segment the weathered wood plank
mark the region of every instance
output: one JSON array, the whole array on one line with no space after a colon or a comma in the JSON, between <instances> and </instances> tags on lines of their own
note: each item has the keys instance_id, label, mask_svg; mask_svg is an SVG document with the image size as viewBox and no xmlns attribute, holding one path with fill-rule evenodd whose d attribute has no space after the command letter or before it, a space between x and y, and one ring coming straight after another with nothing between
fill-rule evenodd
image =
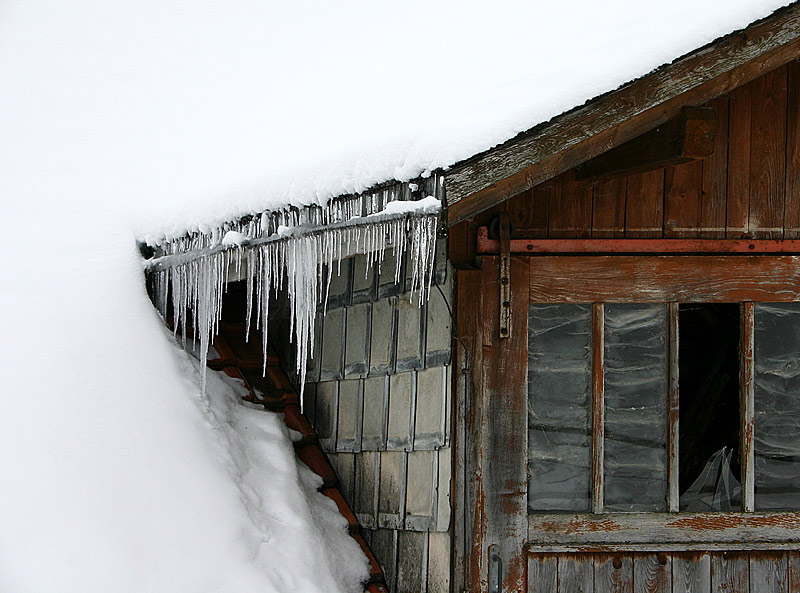
<instances>
[{"instance_id":1,"label":"weathered wood plank","mask_svg":"<svg viewBox=\"0 0 800 593\"><path fill-rule=\"evenodd\" d=\"M486 534L481 546L484 555L490 543L498 545L503 563L503 589L510 591L523 590L524 586L526 560L523 549L527 536L527 365L529 267L525 258L511 257L511 337L501 339L499 331L499 257L488 257L482 261L484 352L483 386L480 399L482 423L479 428L481 437L481 489L483 493Z\"/></svg>"},{"instance_id":2,"label":"weathered wood plank","mask_svg":"<svg viewBox=\"0 0 800 593\"><path fill-rule=\"evenodd\" d=\"M432 593L448 593L450 590L450 537L448 532L429 532L428 537L429 541L428 545L427 592Z\"/></svg>"},{"instance_id":3,"label":"weathered wood plank","mask_svg":"<svg viewBox=\"0 0 800 593\"><path fill-rule=\"evenodd\" d=\"M617 554L600 554L595 554L594 563L594 590L598 593L634 593L633 564L633 555L621 553Z\"/></svg>"},{"instance_id":4,"label":"weathered wood plank","mask_svg":"<svg viewBox=\"0 0 800 593\"><path fill-rule=\"evenodd\" d=\"M598 514L603 512L604 502L604 430L605 426L604 375L604 308L602 303L595 303L592 308L592 461L592 495L591 504L592 512Z\"/></svg>"},{"instance_id":5,"label":"weathered wood plank","mask_svg":"<svg viewBox=\"0 0 800 593\"><path fill-rule=\"evenodd\" d=\"M800 593L800 551L795 549L788 552L788 589L789 593Z\"/></svg>"},{"instance_id":6,"label":"weathered wood plank","mask_svg":"<svg viewBox=\"0 0 800 593\"><path fill-rule=\"evenodd\" d=\"M569 171L555 179L560 182L560 197L550 201L549 237L588 237L591 231L592 215L592 187L588 184L575 181L574 176L574 171Z\"/></svg>"},{"instance_id":7,"label":"weathered wood plank","mask_svg":"<svg viewBox=\"0 0 800 593\"><path fill-rule=\"evenodd\" d=\"M399 531L397 549L398 558L397 565L397 578L396 593L418 593L425 590L427 577L427 533L421 532Z\"/></svg>"},{"instance_id":8,"label":"weathered wood plank","mask_svg":"<svg viewBox=\"0 0 800 593\"><path fill-rule=\"evenodd\" d=\"M639 593L671 593L672 587L672 570L671 565L672 559L671 554L664 552L656 553L634 553L633 558L634 592Z\"/></svg>"},{"instance_id":9,"label":"weathered wood plank","mask_svg":"<svg viewBox=\"0 0 800 593\"><path fill-rule=\"evenodd\" d=\"M732 91L729 97L729 136L727 170L727 198L726 237L737 238L747 236L749 229L750 169L751 169L750 156L752 97L753 83L748 83Z\"/></svg>"},{"instance_id":10,"label":"weathered wood plank","mask_svg":"<svg viewBox=\"0 0 800 593\"><path fill-rule=\"evenodd\" d=\"M787 83L787 139L786 162L786 195L784 223L784 237L788 239L800 237L800 61L792 61L787 66L788 70Z\"/></svg>"},{"instance_id":11,"label":"weathered wood plank","mask_svg":"<svg viewBox=\"0 0 800 593\"><path fill-rule=\"evenodd\" d=\"M749 593L749 556L747 552L717 552L712 554L711 568L713 593Z\"/></svg>"},{"instance_id":12,"label":"weathered wood plank","mask_svg":"<svg viewBox=\"0 0 800 593\"><path fill-rule=\"evenodd\" d=\"M595 183L593 193L592 226L592 237L599 238L620 237L624 236L625 222L626 178L618 178Z\"/></svg>"},{"instance_id":13,"label":"weathered wood plank","mask_svg":"<svg viewBox=\"0 0 800 593\"><path fill-rule=\"evenodd\" d=\"M672 564L672 593L711 593L711 553L691 552L673 553Z\"/></svg>"},{"instance_id":14,"label":"weathered wood plank","mask_svg":"<svg viewBox=\"0 0 800 593\"><path fill-rule=\"evenodd\" d=\"M659 256L644 258L629 256L576 256L569 258L567 266L564 257L554 256L530 257L530 294L531 302L715 302L784 302L800 300L800 256L759 257L737 256Z\"/></svg>"},{"instance_id":15,"label":"weathered wood plank","mask_svg":"<svg viewBox=\"0 0 800 593\"><path fill-rule=\"evenodd\" d=\"M533 554L528 556L527 593L558 593L558 585L557 556L554 554Z\"/></svg>"},{"instance_id":16,"label":"weathered wood plank","mask_svg":"<svg viewBox=\"0 0 800 593\"><path fill-rule=\"evenodd\" d=\"M701 205L701 236L705 238L721 238L725 237L727 190L728 129L729 96L725 95L710 102L716 111L718 124L713 153L703 161L703 171Z\"/></svg>"},{"instance_id":17,"label":"weathered wood plank","mask_svg":"<svg viewBox=\"0 0 800 593\"><path fill-rule=\"evenodd\" d=\"M679 347L679 304L675 302L670 302L667 309L667 364L668 370L667 441L667 472L668 476L667 507L668 512L677 512L679 508L679 371L678 353Z\"/></svg>"},{"instance_id":18,"label":"weathered wood plank","mask_svg":"<svg viewBox=\"0 0 800 593\"><path fill-rule=\"evenodd\" d=\"M576 180L594 180L605 179L660 169L708 157L713 152L717 123L717 118L712 106L683 107L677 117L623 144L585 162L575 168Z\"/></svg>"},{"instance_id":19,"label":"weathered wood plank","mask_svg":"<svg viewBox=\"0 0 800 593\"><path fill-rule=\"evenodd\" d=\"M702 162L697 161L667 168L665 172L664 234L665 237L699 237L700 233L702 214L701 191L702 187Z\"/></svg>"},{"instance_id":20,"label":"weathered wood plank","mask_svg":"<svg viewBox=\"0 0 800 593\"><path fill-rule=\"evenodd\" d=\"M594 577L593 560L594 558L592 554L560 554L558 557L558 592L583 593L594 593Z\"/></svg>"},{"instance_id":21,"label":"weathered wood plank","mask_svg":"<svg viewBox=\"0 0 800 593\"><path fill-rule=\"evenodd\" d=\"M610 545L647 545L659 542L668 546L652 549L686 549L684 544L696 545L706 549L709 544L723 550L727 546L743 546L730 549L747 549L747 546L759 544L790 544L800 539L800 513L794 512L778 513L757 513L609 513L601 515L571 514L531 514L528 518L529 522L528 547L532 550L542 547L563 545L581 549L596 549L601 550Z\"/></svg>"},{"instance_id":22,"label":"weathered wood plank","mask_svg":"<svg viewBox=\"0 0 800 593\"><path fill-rule=\"evenodd\" d=\"M629 176L626 181L625 238L661 237L663 233L664 175L664 170L658 170Z\"/></svg>"},{"instance_id":23,"label":"weathered wood plank","mask_svg":"<svg viewBox=\"0 0 800 593\"><path fill-rule=\"evenodd\" d=\"M783 234L785 183L786 143L786 98L787 68L784 66L768 73L753 81L753 103L751 131L749 226L751 236L761 238L781 238Z\"/></svg>"},{"instance_id":24,"label":"weathered wood plank","mask_svg":"<svg viewBox=\"0 0 800 593\"><path fill-rule=\"evenodd\" d=\"M700 104L795 58L800 51L800 7L791 6L748 28L692 53L614 92L603 96L583 107L563 114L549 123L454 167L447 175L448 217L453 224L629 140L675 116L683 105Z\"/></svg>"},{"instance_id":25,"label":"weathered wood plank","mask_svg":"<svg viewBox=\"0 0 800 593\"><path fill-rule=\"evenodd\" d=\"M378 529L373 532L370 543L371 550L377 559L383 571L386 584L390 591L394 591L397 567L397 531L389 529Z\"/></svg>"},{"instance_id":26,"label":"weathered wood plank","mask_svg":"<svg viewBox=\"0 0 800 593\"><path fill-rule=\"evenodd\" d=\"M479 464L477 430L478 422L475 385L481 386L482 352L482 289L481 285L482 271L477 270L456 270L456 325L466 350L460 343L454 346L454 369L462 370L453 372L453 395L454 425L452 443L454 450L453 487L451 500L453 523L453 590L466 590L481 579L481 551L473 548L473 537L482 539L483 527L482 510L479 495Z\"/></svg>"},{"instance_id":27,"label":"weathered wood plank","mask_svg":"<svg viewBox=\"0 0 800 593\"><path fill-rule=\"evenodd\" d=\"M755 507L755 471L754 428L754 302L745 302L741 304L740 325L740 456L742 491L742 511L751 513Z\"/></svg>"},{"instance_id":28,"label":"weathered wood plank","mask_svg":"<svg viewBox=\"0 0 800 593\"><path fill-rule=\"evenodd\" d=\"M788 593L788 557L786 552L754 552L750 553L749 575L750 593Z\"/></svg>"}]
</instances>

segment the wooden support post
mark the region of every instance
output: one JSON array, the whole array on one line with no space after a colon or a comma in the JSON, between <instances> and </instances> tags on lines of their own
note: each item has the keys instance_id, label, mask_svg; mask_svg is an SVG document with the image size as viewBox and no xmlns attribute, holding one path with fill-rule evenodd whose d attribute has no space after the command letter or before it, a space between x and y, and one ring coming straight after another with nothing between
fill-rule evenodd
<instances>
[{"instance_id":1,"label":"wooden support post","mask_svg":"<svg viewBox=\"0 0 800 593\"><path fill-rule=\"evenodd\" d=\"M678 349L679 343L679 303L672 302L667 305L668 342L667 346L668 366L667 441L667 464L668 482L667 505L669 512L679 512L679 369Z\"/></svg>"},{"instance_id":2,"label":"wooden support post","mask_svg":"<svg viewBox=\"0 0 800 593\"><path fill-rule=\"evenodd\" d=\"M755 507L754 500L754 335L754 302L743 302L741 306L740 321L741 325L740 362L740 412L741 416L740 443L741 480L743 492L742 503L744 512L753 512Z\"/></svg>"},{"instance_id":3,"label":"wooden support post","mask_svg":"<svg viewBox=\"0 0 800 593\"><path fill-rule=\"evenodd\" d=\"M603 512L604 504L604 426L605 422L604 397L604 305L600 303L594 303L592 311L592 321L593 325L592 340L592 495L591 502L592 512L598 514Z\"/></svg>"}]
</instances>

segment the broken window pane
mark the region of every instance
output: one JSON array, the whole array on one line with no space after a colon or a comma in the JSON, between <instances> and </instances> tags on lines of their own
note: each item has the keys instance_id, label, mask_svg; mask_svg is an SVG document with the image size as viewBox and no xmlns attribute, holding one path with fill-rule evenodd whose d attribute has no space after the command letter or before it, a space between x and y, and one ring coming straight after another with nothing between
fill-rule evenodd
<instances>
[{"instance_id":1,"label":"broken window pane","mask_svg":"<svg viewBox=\"0 0 800 593\"><path fill-rule=\"evenodd\" d=\"M604 459L605 481L604 501L606 511L666 511L666 416L667 394L667 310L664 304L605 304L605 455Z\"/></svg>"},{"instance_id":2,"label":"broken window pane","mask_svg":"<svg viewBox=\"0 0 800 593\"><path fill-rule=\"evenodd\" d=\"M741 509L741 489L739 481L739 442L740 438L739 401L739 361L740 305L736 303L692 303L680 305L679 326L679 390L680 394L679 449L679 466L680 510L693 512L710 511L735 511Z\"/></svg>"},{"instance_id":3,"label":"broken window pane","mask_svg":"<svg viewBox=\"0 0 800 593\"><path fill-rule=\"evenodd\" d=\"M574 304L532 304L529 309L528 358L528 432L529 468L528 506L530 511L588 511L590 504L591 456L591 347L592 305Z\"/></svg>"},{"instance_id":4,"label":"broken window pane","mask_svg":"<svg viewBox=\"0 0 800 593\"><path fill-rule=\"evenodd\" d=\"M754 334L755 390L755 504L757 510L789 510L800 508L800 303L765 304L755 304Z\"/></svg>"}]
</instances>

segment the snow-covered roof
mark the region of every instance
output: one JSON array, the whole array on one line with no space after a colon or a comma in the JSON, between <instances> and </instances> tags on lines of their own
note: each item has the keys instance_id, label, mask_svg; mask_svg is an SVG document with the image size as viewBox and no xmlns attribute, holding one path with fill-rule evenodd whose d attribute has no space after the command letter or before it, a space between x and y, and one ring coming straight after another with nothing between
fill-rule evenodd
<instances>
[{"instance_id":1,"label":"snow-covered roof","mask_svg":"<svg viewBox=\"0 0 800 593\"><path fill-rule=\"evenodd\" d=\"M649 4L632 0L474 3L262 2L243 0L37 3L9 0L0 7L0 173L4 220L0 256L7 278L0 284L3 374L0 380L0 468L0 589L4 591L291 591L286 574L309 575L326 552L324 546L276 571L265 549L290 549L298 543L287 524L313 544L315 528L299 508L284 504L279 512L255 513L232 471L252 447L267 447L290 477L289 457L277 455L287 435L276 427L260 426L270 445L233 440L221 428L224 398L211 403L200 394L198 372L171 340L146 296L135 238L173 235L263 210L316 203L392 180L405 181L460 162L786 5L779 0L682 0ZM338 587L322 576L305 588L329 591ZM265 492L276 494L264 474Z\"/></svg>"}]
</instances>

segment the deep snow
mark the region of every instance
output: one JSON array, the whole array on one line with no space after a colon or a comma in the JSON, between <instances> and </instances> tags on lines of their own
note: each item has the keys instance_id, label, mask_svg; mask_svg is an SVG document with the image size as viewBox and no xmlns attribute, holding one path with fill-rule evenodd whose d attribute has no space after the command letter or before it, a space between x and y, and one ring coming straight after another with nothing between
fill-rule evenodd
<instances>
[{"instance_id":1,"label":"deep snow","mask_svg":"<svg viewBox=\"0 0 800 593\"><path fill-rule=\"evenodd\" d=\"M4 335L0 351L0 585L2 592L333 591L348 588L332 581L345 562L337 558L339 536L309 521L307 476L291 464L287 437L275 421L251 419L248 411L231 408L224 392L200 396L196 367L175 347L146 296L134 238L164 236L279 204L317 202L391 178L406 179L465 158L770 12L785 2L770 0L587 1L462 3L291 2L142 0L99 3L5 0L0 6L0 180L3 228L0 234L0 320Z\"/></svg>"}]
</instances>

